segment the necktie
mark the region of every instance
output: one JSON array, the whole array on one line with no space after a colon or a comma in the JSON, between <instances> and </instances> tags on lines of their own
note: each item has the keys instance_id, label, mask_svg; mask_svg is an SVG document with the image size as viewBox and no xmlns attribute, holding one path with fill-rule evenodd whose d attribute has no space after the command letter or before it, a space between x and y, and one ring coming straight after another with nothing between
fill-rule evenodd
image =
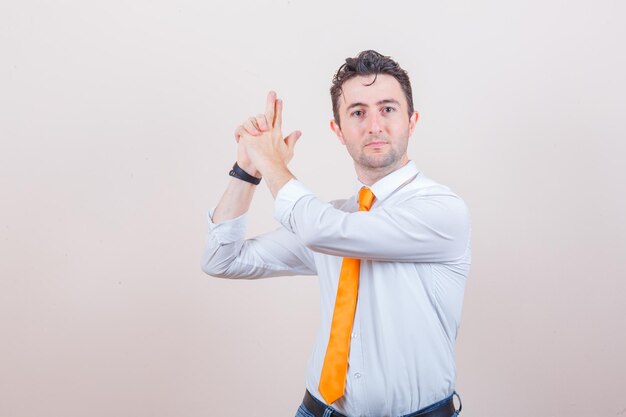
<instances>
[{"instance_id":1,"label":"necktie","mask_svg":"<svg viewBox=\"0 0 626 417\"><path fill-rule=\"evenodd\" d=\"M318 390L327 403L331 404L343 395L347 370L350 341L358 295L360 264L360 259L344 258L342 264L339 280L335 306L333 315L329 341L322 369ZM375 197L370 188L362 187L359 193L359 211L369 211Z\"/></svg>"}]
</instances>

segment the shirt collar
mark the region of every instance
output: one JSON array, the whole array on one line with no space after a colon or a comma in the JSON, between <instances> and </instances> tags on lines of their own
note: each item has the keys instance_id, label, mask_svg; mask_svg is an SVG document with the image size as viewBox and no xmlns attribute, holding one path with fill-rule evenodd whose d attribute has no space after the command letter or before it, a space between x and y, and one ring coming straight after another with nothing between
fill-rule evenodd
<instances>
[{"instance_id":1,"label":"shirt collar","mask_svg":"<svg viewBox=\"0 0 626 417\"><path fill-rule=\"evenodd\" d=\"M419 171L415 163L411 160L402 167L388 174L370 186L365 185L361 181L357 179L356 184L356 194L358 195L359 190L363 187L369 187L375 195L376 199L375 201L382 201L402 185L416 175Z\"/></svg>"}]
</instances>

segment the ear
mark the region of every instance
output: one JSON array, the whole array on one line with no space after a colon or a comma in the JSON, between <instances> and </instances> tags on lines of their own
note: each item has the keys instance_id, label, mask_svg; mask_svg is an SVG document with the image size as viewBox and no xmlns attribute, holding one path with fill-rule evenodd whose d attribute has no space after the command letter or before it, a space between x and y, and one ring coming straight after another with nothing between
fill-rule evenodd
<instances>
[{"instance_id":1,"label":"ear","mask_svg":"<svg viewBox=\"0 0 626 417\"><path fill-rule=\"evenodd\" d=\"M416 111L415 111L409 120L409 137L412 136L414 129L419 117L419 113Z\"/></svg>"},{"instance_id":2,"label":"ear","mask_svg":"<svg viewBox=\"0 0 626 417\"><path fill-rule=\"evenodd\" d=\"M342 132L340 126L336 123L334 119L331 119L330 123L330 127L337 137L342 145L345 145Z\"/></svg>"}]
</instances>

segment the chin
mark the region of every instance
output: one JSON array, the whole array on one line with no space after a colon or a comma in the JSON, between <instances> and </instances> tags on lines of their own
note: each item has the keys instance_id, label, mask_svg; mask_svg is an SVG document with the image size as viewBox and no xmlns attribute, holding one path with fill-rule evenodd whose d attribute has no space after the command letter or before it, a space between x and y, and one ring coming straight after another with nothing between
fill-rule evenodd
<instances>
[{"instance_id":1,"label":"chin","mask_svg":"<svg viewBox=\"0 0 626 417\"><path fill-rule=\"evenodd\" d=\"M391 167L398 163L399 159L395 155L391 154L384 155L380 155L376 157L368 157L360 158L359 164L364 167L372 169L378 169Z\"/></svg>"}]
</instances>

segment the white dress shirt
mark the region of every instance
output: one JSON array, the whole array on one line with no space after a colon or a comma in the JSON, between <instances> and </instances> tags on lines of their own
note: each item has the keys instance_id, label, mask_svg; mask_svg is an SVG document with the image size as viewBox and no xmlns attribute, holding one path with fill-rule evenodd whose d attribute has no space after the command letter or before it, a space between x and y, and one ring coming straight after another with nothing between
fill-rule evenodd
<instances>
[{"instance_id":1,"label":"white dress shirt","mask_svg":"<svg viewBox=\"0 0 626 417\"><path fill-rule=\"evenodd\" d=\"M378 181L370 187L376 198L369 212L358 212L357 194L362 185L359 181L352 197L327 203L322 201L294 178L281 188L275 199L274 217L283 225L279 229L244 241L246 214L216 225L211 220L214 209L209 211L209 230L203 255L202 269L210 275L228 278L257 278L285 275L318 275L321 295L321 326L308 364L306 387L312 395L324 402L318 388L321 371L328 342L341 265L344 256L361 259L359 289L351 342L345 394L331 406L347 416L394 417L410 413L450 396L454 392L456 372L454 344L459 326L466 280L470 265L470 217L465 203L448 188L425 177L412 161Z\"/></svg>"}]
</instances>

